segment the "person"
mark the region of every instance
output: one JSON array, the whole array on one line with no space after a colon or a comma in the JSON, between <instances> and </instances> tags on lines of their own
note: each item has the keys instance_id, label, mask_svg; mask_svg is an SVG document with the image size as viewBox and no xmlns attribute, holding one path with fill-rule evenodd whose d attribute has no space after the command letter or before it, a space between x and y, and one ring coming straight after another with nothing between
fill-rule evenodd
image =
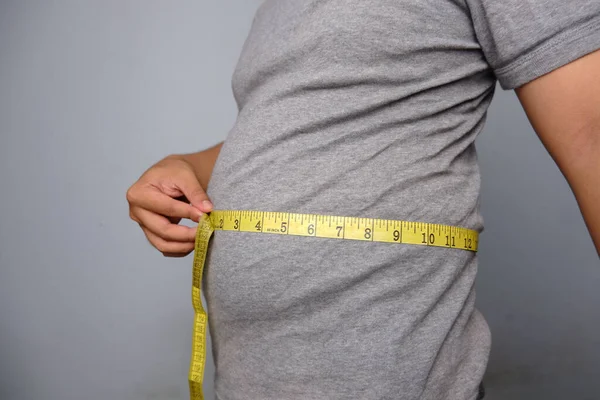
<instances>
[{"instance_id":1,"label":"person","mask_svg":"<svg viewBox=\"0 0 600 400\"><path fill-rule=\"evenodd\" d=\"M185 256L193 250L195 229L177 224L184 217L195 221L213 210L253 210L364 217L437 223L483 231L483 221L479 209L480 175L474 141L482 129L497 81L504 90L514 89L534 129L570 184L595 244L600 253L600 13L598 0L305 0L265 0L258 9L231 81L240 113L226 140L204 151L168 156L147 170L127 191L131 218L138 222L151 244L166 256ZM203 288L207 303L215 369L215 394L218 400L369 399L473 400L483 397L479 390L489 357L491 337L486 321L474 306L477 254L450 248L220 231L215 232L209 244Z\"/></svg>"}]
</instances>

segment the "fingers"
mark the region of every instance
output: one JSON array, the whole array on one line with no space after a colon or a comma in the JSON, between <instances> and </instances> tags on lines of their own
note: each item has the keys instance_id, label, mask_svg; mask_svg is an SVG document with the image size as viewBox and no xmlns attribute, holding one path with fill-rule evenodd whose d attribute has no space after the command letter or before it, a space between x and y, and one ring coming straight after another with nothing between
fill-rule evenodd
<instances>
[{"instance_id":1,"label":"fingers","mask_svg":"<svg viewBox=\"0 0 600 400\"><path fill-rule=\"evenodd\" d=\"M142 226L142 229L148 240L153 246L166 256L171 257L182 257L187 255L194 250L194 242L171 242L167 241L156 235L149 230Z\"/></svg>"},{"instance_id":2,"label":"fingers","mask_svg":"<svg viewBox=\"0 0 600 400\"><path fill-rule=\"evenodd\" d=\"M189 179L182 179L182 181L177 183L181 191L191 204L193 206L207 213L212 211L212 204L209 199L207 194L201 186L193 172L189 171L190 176Z\"/></svg>"},{"instance_id":3,"label":"fingers","mask_svg":"<svg viewBox=\"0 0 600 400\"><path fill-rule=\"evenodd\" d=\"M187 203L174 199L154 188L143 190L132 190L128 195L128 199L132 206L132 212L136 217L139 210L148 210L160 215L178 218L188 218L197 222L202 215L201 211Z\"/></svg>"},{"instance_id":4,"label":"fingers","mask_svg":"<svg viewBox=\"0 0 600 400\"><path fill-rule=\"evenodd\" d=\"M199 182L191 165L181 159L171 158L166 158L145 172L135 184L131 186L127 192L130 218L139 223L149 242L166 256L175 257L182 257L193 251L195 242L196 229L177 224L184 218L199 222L204 212L212 212L212 204Z\"/></svg>"},{"instance_id":5,"label":"fingers","mask_svg":"<svg viewBox=\"0 0 600 400\"><path fill-rule=\"evenodd\" d=\"M138 223L144 228L148 230L156 236L167 242L175 241L176 242L195 242L196 228L192 228L182 225L173 224L168 218L143 209L137 209L135 216Z\"/></svg>"}]
</instances>

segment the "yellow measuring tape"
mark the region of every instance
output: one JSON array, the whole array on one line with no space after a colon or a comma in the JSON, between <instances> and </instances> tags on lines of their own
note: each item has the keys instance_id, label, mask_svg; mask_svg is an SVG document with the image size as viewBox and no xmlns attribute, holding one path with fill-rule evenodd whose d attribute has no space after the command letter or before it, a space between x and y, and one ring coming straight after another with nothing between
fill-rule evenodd
<instances>
[{"instance_id":1,"label":"yellow measuring tape","mask_svg":"<svg viewBox=\"0 0 600 400\"><path fill-rule=\"evenodd\" d=\"M201 301L201 289L203 269L210 237L214 230L266 233L299 236L307 236L345 240L356 240L453 248L476 252L478 247L478 232L466 228L429 223L367 218L259 211L219 210L203 215L198 224L193 269L192 303L195 312L194 321L192 351L189 373L190 400L204 400L202 389L206 355L206 338L207 316Z\"/></svg>"}]
</instances>

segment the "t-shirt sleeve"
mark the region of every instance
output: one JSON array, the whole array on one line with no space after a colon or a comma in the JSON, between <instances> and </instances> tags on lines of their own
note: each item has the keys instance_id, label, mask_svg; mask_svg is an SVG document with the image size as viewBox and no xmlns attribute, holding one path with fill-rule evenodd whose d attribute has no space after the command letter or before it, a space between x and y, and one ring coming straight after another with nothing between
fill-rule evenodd
<instances>
[{"instance_id":1,"label":"t-shirt sleeve","mask_svg":"<svg viewBox=\"0 0 600 400\"><path fill-rule=\"evenodd\" d=\"M487 61L493 70L503 90L513 89L600 48L600 0L466 0L474 26L476 35Z\"/></svg>"}]
</instances>

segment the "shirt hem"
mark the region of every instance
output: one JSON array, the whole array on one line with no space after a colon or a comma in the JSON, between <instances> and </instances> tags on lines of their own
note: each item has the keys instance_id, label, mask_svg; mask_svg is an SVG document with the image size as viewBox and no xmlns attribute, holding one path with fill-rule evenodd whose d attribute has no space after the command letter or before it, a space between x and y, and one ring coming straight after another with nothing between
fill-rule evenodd
<instances>
[{"instance_id":1,"label":"shirt hem","mask_svg":"<svg viewBox=\"0 0 600 400\"><path fill-rule=\"evenodd\" d=\"M557 34L532 51L508 64L494 71L502 89L507 90L516 88L569 63L594 51L600 49L600 17L595 16L579 25Z\"/></svg>"}]
</instances>

